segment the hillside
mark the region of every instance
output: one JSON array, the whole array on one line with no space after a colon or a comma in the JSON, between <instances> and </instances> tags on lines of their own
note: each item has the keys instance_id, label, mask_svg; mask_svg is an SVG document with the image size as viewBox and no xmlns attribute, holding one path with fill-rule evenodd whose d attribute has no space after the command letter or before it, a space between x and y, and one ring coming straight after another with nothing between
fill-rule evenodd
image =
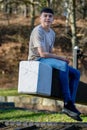
<instances>
[{"instance_id":1,"label":"hillside","mask_svg":"<svg viewBox=\"0 0 87 130\"><path fill-rule=\"evenodd\" d=\"M30 19L28 18L21 17L15 16L11 16L9 20L9 22L4 15L0 14L0 88L10 88L17 87L18 81L18 76L19 62L22 60L27 60L28 52L28 45L30 33L30 24L29 26ZM52 26L56 33L56 37L55 46L54 50L56 54L61 55L66 55L69 57L70 61L70 65L72 65L72 57L71 40L71 36L70 27L69 29L67 34L66 35L65 28L65 18L63 17L56 17ZM85 20L79 19L77 22L77 37L78 35L77 43L81 48L82 51L86 54L87 54L87 21ZM79 68L81 71L82 75L81 80L87 83L87 77L86 79L87 73L87 59L86 57L79 59ZM35 20L35 25L39 24L39 19L37 16ZM84 64L81 64L82 63Z\"/></svg>"}]
</instances>

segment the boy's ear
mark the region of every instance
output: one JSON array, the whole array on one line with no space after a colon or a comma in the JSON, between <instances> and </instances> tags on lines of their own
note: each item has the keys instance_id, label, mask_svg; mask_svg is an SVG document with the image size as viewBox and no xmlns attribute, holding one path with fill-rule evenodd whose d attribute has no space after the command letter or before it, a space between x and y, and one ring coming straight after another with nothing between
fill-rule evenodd
<instances>
[{"instance_id":1,"label":"boy's ear","mask_svg":"<svg viewBox=\"0 0 87 130\"><path fill-rule=\"evenodd\" d=\"M39 17L40 19L41 17L41 13Z\"/></svg>"}]
</instances>

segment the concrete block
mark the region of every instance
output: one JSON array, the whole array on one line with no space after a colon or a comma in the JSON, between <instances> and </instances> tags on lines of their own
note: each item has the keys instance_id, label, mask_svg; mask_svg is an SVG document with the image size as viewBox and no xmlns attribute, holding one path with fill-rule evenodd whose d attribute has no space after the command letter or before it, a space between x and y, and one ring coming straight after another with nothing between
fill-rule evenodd
<instances>
[{"instance_id":1,"label":"concrete block","mask_svg":"<svg viewBox=\"0 0 87 130\"><path fill-rule=\"evenodd\" d=\"M49 96L51 95L51 91L52 79L52 68L48 65L45 64L38 61L21 61L19 67L19 72L18 87L18 93L34 94L39 94Z\"/></svg>"}]
</instances>

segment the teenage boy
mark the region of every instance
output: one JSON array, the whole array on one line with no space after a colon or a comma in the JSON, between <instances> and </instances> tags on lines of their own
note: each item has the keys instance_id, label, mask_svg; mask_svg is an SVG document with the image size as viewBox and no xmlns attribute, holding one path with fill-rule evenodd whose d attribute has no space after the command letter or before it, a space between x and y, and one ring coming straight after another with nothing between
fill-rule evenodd
<instances>
[{"instance_id":1,"label":"teenage boy","mask_svg":"<svg viewBox=\"0 0 87 130\"><path fill-rule=\"evenodd\" d=\"M79 82L80 77L80 73L79 70L73 68L68 65L69 61L65 58L52 53L53 45L54 47L55 36L55 32L51 29L51 25L54 19L54 14L53 10L47 7L41 10L40 17L40 25L36 26L33 30L30 37L29 46L29 53L28 60L36 60L44 63L49 65L53 68L60 69L59 74L62 90L63 97L64 101L64 109L63 107L62 112L66 114L72 118L79 121L83 121L82 120L80 116L81 113L78 111L74 104L75 104L76 95ZM69 75L71 76L70 83L69 82Z\"/></svg>"}]
</instances>

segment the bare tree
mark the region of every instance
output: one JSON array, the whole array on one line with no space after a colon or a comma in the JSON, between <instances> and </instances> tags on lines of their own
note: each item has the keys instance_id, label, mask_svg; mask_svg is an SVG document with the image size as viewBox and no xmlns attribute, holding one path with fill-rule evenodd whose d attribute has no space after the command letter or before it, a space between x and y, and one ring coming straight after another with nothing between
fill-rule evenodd
<instances>
[{"instance_id":1,"label":"bare tree","mask_svg":"<svg viewBox=\"0 0 87 130\"><path fill-rule=\"evenodd\" d=\"M69 24L71 29L72 35L71 33L72 37L72 50L76 44L76 21L75 8L75 0L64 0L65 4L65 7L66 11L65 9L66 23L66 28L67 28ZM67 32L67 29L66 30Z\"/></svg>"},{"instance_id":2,"label":"bare tree","mask_svg":"<svg viewBox=\"0 0 87 130\"><path fill-rule=\"evenodd\" d=\"M77 43L76 40L77 42L76 38L77 40L76 35L76 21L75 8L75 0L69 0L69 11L70 15L69 20L71 28L72 34L72 48L73 50L74 46L76 46Z\"/></svg>"},{"instance_id":3,"label":"bare tree","mask_svg":"<svg viewBox=\"0 0 87 130\"><path fill-rule=\"evenodd\" d=\"M83 19L87 18L86 17L87 7L87 0L80 0L81 10L82 8Z\"/></svg>"}]
</instances>

